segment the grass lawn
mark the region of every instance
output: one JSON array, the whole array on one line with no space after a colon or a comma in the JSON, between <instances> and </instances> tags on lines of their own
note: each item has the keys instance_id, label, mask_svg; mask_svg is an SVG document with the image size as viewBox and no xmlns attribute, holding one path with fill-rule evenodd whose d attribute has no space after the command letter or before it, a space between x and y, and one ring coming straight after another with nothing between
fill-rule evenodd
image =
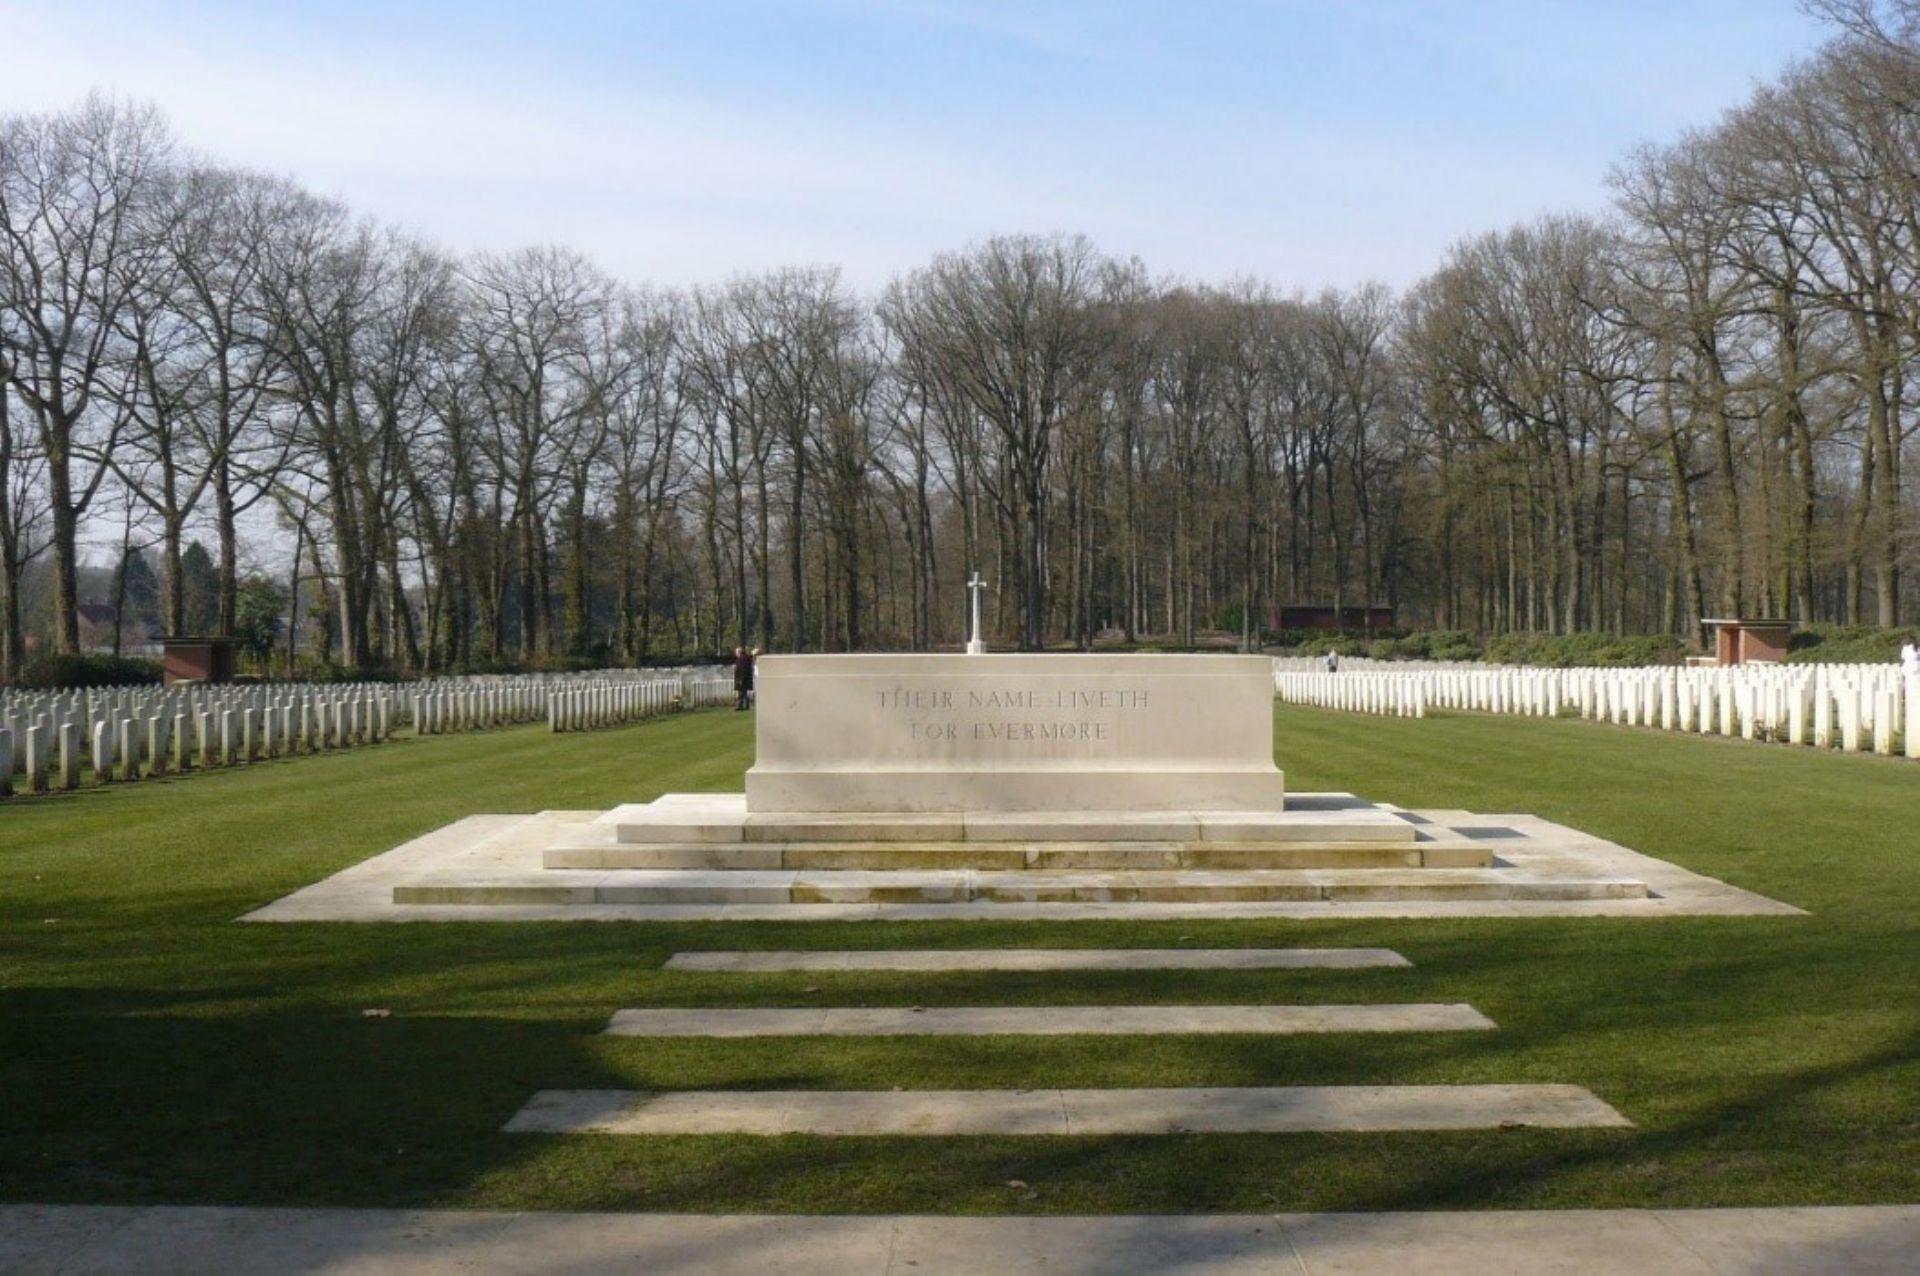
<instances>
[{"instance_id":1,"label":"grass lawn","mask_svg":"<svg viewBox=\"0 0 1920 1276\"><path fill-rule=\"evenodd\" d=\"M1920 766L1567 722L1453 715L1414 722L1280 708L1279 757L1294 789L1343 789L1407 805L1536 812L1798 905L1810 918L859 923L235 925L238 914L465 813L605 806L670 790L736 789L752 748L747 717L722 711L561 738L534 728L434 739L181 779L0 803L0 1198L12 1200L772 1211L1059 1212L1661 1206L1920 1201ZM961 1088L1500 1082L1585 1084L1636 1122L1636 1130L1433 1134L931 1139L505 1137L496 1130L536 1088ZM643 1006L1365 1002L1470 1002L1500 1024L1496 1033L1383 1036L666 1041L595 1036L614 1009ZM1416 963L1407 970L1003 974L686 974L658 968L678 948L1222 945L1391 946Z\"/></svg>"}]
</instances>

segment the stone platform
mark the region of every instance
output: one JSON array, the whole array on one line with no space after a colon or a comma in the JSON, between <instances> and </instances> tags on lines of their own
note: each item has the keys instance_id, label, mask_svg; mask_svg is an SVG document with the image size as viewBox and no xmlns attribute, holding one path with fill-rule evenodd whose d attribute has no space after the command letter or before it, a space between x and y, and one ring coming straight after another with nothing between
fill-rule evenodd
<instances>
[{"instance_id":1,"label":"stone platform","mask_svg":"<svg viewBox=\"0 0 1920 1276\"><path fill-rule=\"evenodd\" d=\"M680 794L608 811L541 851L539 873L481 873L396 884L396 905L519 906L727 905L1203 904L1388 900L1579 900L1644 898L1645 882L1621 876L1565 876L1495 868L1491 842L1451 829L1423 829L1393 811L1338 793L1295 797L1285 809L1250 811L1153 811L770 813L750 811L743 795Z\"/></svg>"},{"instance_id":2,"label":"stone platform","mask_svg":"<svg viewBox=\"0 0 1920 1276\"><path fill-rule=\"evenodd\" d=\"M1405 810L1340 794L1293 794L1284 812L1256 813L1264 836L1244 841L1193 835L1216 817L1206 811L1140 817L1174 822L1185 836L1148 840L1035 841L1001 837L1004 825L983 821L989 835L969 840L969 816L948 821L940 839L848 837L843 819L801 830L823 840L792 839L795 822L774 823L788 840L760 842L739 795L670 795L652 804L609 811L468 817L250 914L250 920L813 920L951 918L1460 916L1794 914L1790 907L1535 817ZM1080 835L1138 833L1138 823L1091 811L1064 821ZM633 828L678 830L676 840L624 841Z\"/></svg>"}]
</instances>

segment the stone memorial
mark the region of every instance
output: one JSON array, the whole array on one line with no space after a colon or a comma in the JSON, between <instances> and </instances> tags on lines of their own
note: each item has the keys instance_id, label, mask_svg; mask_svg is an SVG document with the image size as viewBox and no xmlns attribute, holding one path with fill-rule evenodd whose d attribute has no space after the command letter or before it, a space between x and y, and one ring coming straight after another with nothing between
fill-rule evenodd
<instances>
[{"instance_id":1,"label":"stone memorial","mask_svg":"<svg viewBox=\"0 0 1920 1276\"><path fill-rule=\"evenodd\" d=\"M1283 776L1273 761L1271 666L1263 657L1230 655L918 654L769 656L759 662L755 757L742 794L668 795L649 804L621 806L599 817L621 843L983 843L1295 842L1313 838L1402 843L1414 841L1413 826L1374 806L1288 810Z\"/></svg>"},{"instance_id":2,"label":"stone memorial","mask_svg":"<svg viewBox=\"0 0 1920 1276\"><path fill-rule=\"evenodd\" d=\"M850 655L765 657L760 661L755 763L745 778L749 812L1278 811L1284 806L1284 781L1273 759L1270 661L1254 656L1109 655Z\"/></svg>"}]
</instances>

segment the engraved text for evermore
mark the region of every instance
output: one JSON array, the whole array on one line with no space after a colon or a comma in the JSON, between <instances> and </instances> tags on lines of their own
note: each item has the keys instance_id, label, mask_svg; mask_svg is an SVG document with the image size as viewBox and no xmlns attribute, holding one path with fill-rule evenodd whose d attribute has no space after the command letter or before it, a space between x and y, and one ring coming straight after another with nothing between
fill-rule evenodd
<instances>
[{"instance_id":1,"label":"engraved text for evermore","mask_svg":"<svg viewBox=\"0 0 1920 1276\"><path fill-rule=\"evenodd\" d=\"M963 739L999 744L1099 742L1113 740L1113 722L1102 718L1084 719L1077 715L1084 712L1144 710L1150 706L1150 694L1147 690L1081 687L972 689L918 688L897 684L876 692L881 708L902 710L913 717L907 724L911 741L928 743L957 742ZM999 715L1024 712L1042 715L1040 720L1008 720ZM1058 711L1071 715L1057 718L1046 716Z\"/></svg>"}]
</instances>

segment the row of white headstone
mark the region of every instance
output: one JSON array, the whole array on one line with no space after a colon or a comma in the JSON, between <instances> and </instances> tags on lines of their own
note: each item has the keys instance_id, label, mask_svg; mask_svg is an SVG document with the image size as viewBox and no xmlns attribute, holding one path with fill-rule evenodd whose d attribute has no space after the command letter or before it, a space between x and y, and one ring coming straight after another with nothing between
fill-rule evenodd
<instances>
[{"instance_id":1,"label":"row of white headstone","mask_svg":"<svg viewBox=\"0 0 1920 1276\"><path fill-rule=\"evenodd\" d=\"M429 680L407 685L411 721L420 735L448 734L511 725L550 721L555 706L569 696L585 692L618 694L640 686L678 688L689 674L667 671L601 670L575 674L497 675Z\"/></svg>"},{"instance_id":2,"label":"row of white headstone","mask_svg":"<svg viewBox=\"0 0 1920 1276\"><path fill-rule=\"evenodd\" d=\"M1351 661L1330 673L1313 661L1282 659L1275 662L1275 694L1280 701L1362 713L1423 717L1432 708L1550 717L1568 715L1626 725L1840 749L1920 758L1920 681L1891 665L1746 665L1731 667L1669 667L1548 669L1500 666Z\"/></svg>"},{"instance_id":3,"label":"row of white headstone","mask_svg":"<svg viewBox=\"0 0 1920 1276\"><path fill-rule=\"evenodd\" d=\"M365 684L304 685L235 687L122 688L0 693L0 794L17 787L29 792L77 788L87 768L96 783L120 782L277 757L316 753L389 739L399 714L392 688Z\"/></svg>"},{"instance_id":4,"label":"row of white headstone","mask_svg":"<svg viewBox=\"0 0 1920 1276\"><path fill-rule=\"evenodd\" d=\"M0 690L0 794L78 788L88 771L94 783L121 782L273 758L306 755L388 740L405 725L424 736L565 718L569 731L607 726L671 709L716 703L730 692L730 680L701 671L611 670L577 674L495 675L404 684L289 684L71 689L47 691Z\"/></svg>"},{"instance_id":5,"label":"row of white headstone","mask_svg":"<svg viewBox=\"0 0 1920 1276\"><path fill-rule=\"evenodd\" d=\"M730 676L690 675L683 678L626 683L609 683L558 690L550 694L547 714L550 730L557 733L588 730L624 724L679 710L716 705L731 699L735 694Z\"/></svg>"}]
</instances>

